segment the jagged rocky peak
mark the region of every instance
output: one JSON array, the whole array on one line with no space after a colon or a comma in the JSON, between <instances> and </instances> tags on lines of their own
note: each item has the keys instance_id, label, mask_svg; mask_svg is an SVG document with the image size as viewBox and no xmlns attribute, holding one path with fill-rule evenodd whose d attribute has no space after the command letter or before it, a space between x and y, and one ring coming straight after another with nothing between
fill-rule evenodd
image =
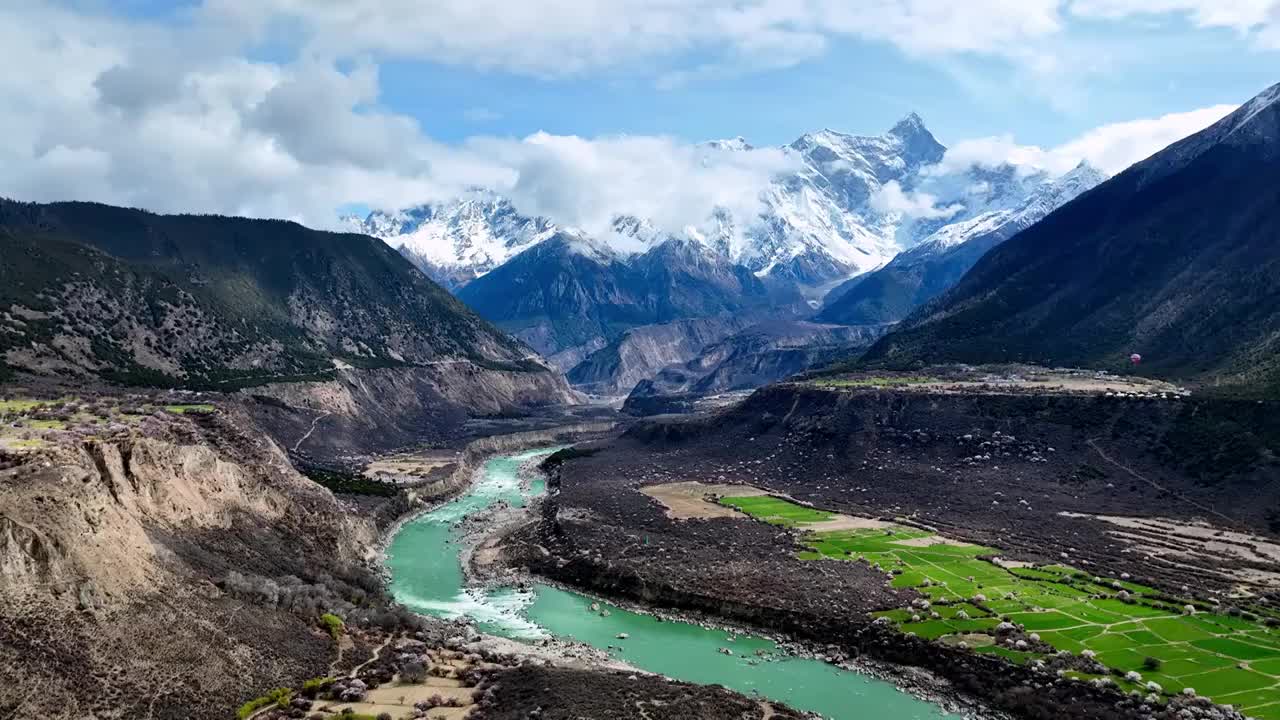
<instances>
[{"instance_id":1,"label":"jagged rocky peak","mask_svg":"<svg viewBox=\"0 0 1280 720\"><path fill-rule=\"evenodd\" d=\"M508 199L491 190L473 189L451 200L425 204L394 212L375 210L363 219L351 217L345 218L348 226L359 232L381 238L397 249L427 274L453 289L489 271L525 249L554 235L558 227L547 218L526 216L518 211Z\"/></svg>"},{"instance_id":2,"label":"jagged rocky peak","mask_svg":"<svg viewBox=\"0 0 1280 720\"><path fill-rule=\"evenodd\" d=\"M888 135L901 140L904 158L908 166L919 166L939 162L947 150L926 127L922 118L916 112L911 112L891 128Z\"/></svg>"},{"instance_id":3,"label":"jagged rocky peak","mask_svg":"<svg viewBox=\"0 0 1280 720\"><path fill-rule=\"evenodd\" d=\"M756 148L741 136L737 136L729 139L722 139L707 141L704 146L714 149L728 151L748 151Z\"/></svg>"},{"instance_id":4,"label":"jagged rocky peak","mask_svg":"<svg viewBox=\"0 0 1280 720\"><path fill-rule=\"evenodd\" d=\"M909 172L941 161L947 149L931 134L918 114L910 113L884 134L872 136L853 135L827 128L803 135L789 146L811 162L836 172L865 171L880 182L898 179Z\"/></svg>"}]
</instances>

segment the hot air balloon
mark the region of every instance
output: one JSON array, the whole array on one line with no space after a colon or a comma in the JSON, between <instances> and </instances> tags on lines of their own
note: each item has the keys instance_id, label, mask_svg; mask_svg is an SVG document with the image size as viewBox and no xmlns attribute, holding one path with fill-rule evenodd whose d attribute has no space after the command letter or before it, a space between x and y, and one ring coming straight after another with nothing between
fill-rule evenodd
<instances>
[{"instance_id":1,"label":"hot air balloon","mask_svg":"<svg viewBox=\"0 0 1280 720\"><path fill-rule=\"evenodd\" d=\"M1130 362L1134 365L1138 365L1142 362L1142 357L1139 353L1134 353L1130 355Z\"/></svg>"}]
</instances>

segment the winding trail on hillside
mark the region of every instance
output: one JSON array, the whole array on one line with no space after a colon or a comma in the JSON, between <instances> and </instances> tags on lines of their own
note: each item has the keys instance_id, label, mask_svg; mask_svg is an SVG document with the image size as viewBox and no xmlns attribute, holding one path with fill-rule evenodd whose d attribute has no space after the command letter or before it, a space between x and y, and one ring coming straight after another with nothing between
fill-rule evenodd
<instances>
[{"instance_id":1,"label":"winding trail on hillside","mask_svg":"<svg viewBox=\"0 0 1280 720\"><path fill-rule=\"evenodd\" d=\"M1143 482L1160 492L1168 494L1189 505L1227 521L1233 527L1238 527L1238 521L1220 512L1173 491L1150 479L1110 457L1097 443L1098 437L1086 441L1089 446L1105 461Z\"/></svg>"},{"instance_id":2,"label":"winding trail on hillside","mask_svg":"<svg viewBox=\"0 0 1280 720\"><path fill-rule=\"evenodd\" d=\"M331 412L325 412L314 419L309 430L293 445L292 452L296 453L304 442L311 437L320 422L331 415Z\"/></svg>"}]
</instances>

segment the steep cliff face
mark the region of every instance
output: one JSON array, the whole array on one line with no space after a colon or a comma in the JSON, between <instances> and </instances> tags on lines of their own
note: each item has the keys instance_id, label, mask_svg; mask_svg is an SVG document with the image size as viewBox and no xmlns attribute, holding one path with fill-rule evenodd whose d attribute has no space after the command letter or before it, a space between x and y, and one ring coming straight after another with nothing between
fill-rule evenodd
<instances>
[{"instance_id":1,"label":"steep cliff face","mask_svg":"<svg viewBox=\"0 0 1280 720\"><path fill-rule=\"evenodd\" d=\"M630 329L620 338L590 355L567 374L568 380L583 391L601 395L627 394L639 382L651 377L666 366L691 360L708 346L721 340L749 325L750 321L742 315L692 319Z\"/></svg>"},{"instance_id":2,"label":"steep cliff face","mask_svg":"<svg viewBox=\"0 0 1280 720\"><path fill-rule=\"evenodd\" d=\"M376 542L372 524L347 513L330 493L295 472L279 447L261 435L246 430L248 419L231 410L197 420L174 417L162 431L117 430L105 437L83 441L65 437L40 450L1 458L0 483L0 677L0 711L12 717L226 717L254 692L324 673L333 642L298 615L225 595L216 584L231 571L300 579L366 577L362 564Z\"/></svg>"},{"instance_id":3,"label":"steep cliff face","mask_svg":"<svg viewBox=\"0 0 1280 720\"><path fill-rule=\"evenodd\" d=\"M327 381L272 384L241 392L254 416L287 450L324 458L345 454L364 454L419 443L454 439L469 418L520 415L540 406L576 404L581 398L558 373L517 371L490 368L463 361L418 367L340 371Z\"/></svg>"},{"instance_id":4,"label":"steep cliff face","mask_svg":"<svg viewBox=\"0 0 1280 720\"><path fill-rule=\"evenodd\" d=\"M753 325L718 342L710 344L686 362L674 363L635 384L624 406L627 412L640 415L677 411L691 399L717 393L755 388L832 362L871 344L888 329L883 326L865 326L847 327L799 321L780 321Z\"/></svg>"},{"instance_id":5,"label":"steep cliff face","mask_svg":"<svg viewBox=\"0 0 1280 720\"><path fill-rule=\"evenodd\" d=\"M290 532L323 531L334 538L331 548L338 563L359 563L359 549L374 540L370 528L343 513L330 493L294 471L276 446L263 442L264 452L240 462L229 461L208 445L177 443L163 439L139 438L116 441L91 441L81 446L62 449L38 462L39 467L21 466L8 472L0 493L0 593L35 591L78 602L87 586L96 606L124 603L136 594L180 579L163 544L154 541L151 533L157 530L179 533L229 530L247 518L269 525L285 525Z\"/></svg>"}]
</instances>

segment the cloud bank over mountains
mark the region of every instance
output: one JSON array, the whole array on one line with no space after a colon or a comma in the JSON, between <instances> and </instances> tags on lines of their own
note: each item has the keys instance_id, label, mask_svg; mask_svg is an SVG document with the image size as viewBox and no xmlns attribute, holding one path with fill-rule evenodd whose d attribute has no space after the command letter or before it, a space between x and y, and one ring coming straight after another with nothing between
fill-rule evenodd
<instances>
[{"instance_id":1,"label":"cloud bank over mountains","mask_svg":"<svg viewBox=\"0 0 1280 720\"><path fill-rule=\"evenodd\" d=\"M797 63L843 35L871 38L917 54L975 53L996 55L1058 33L1069 17L1112 18L1151 14L1153 4L1102 0L1071 2L985 0L961 5L912 0L871 3L695 0L651 0L506 2L467 0L344 2L211 0L163 19L97 14L55 2L0 8L0 61L13 70L0 76L0 133L0 195L29 200L88 199L165 211L213 212L289 218L324 227L335 226L338 208L356 205L392 209L454 196L466 188L484 185L508 195L524 214L548 216L559 223L601 232L616 213L634 214L672 232L705 219L714 207L729 207L736 217L749 217L771 177L794 168L794 160L777 148L723 151L669 137L534 134L520 138L479 135L457 143L439 142L414 118L381 103L380 61L405 58L549 77L669 58L700 49L715 63L754 66L762 56ZM1024 146L1009 137L953 142L943 165L1023 159L1060 174L1084 157L1110 173L1219 118L1231 108L1222 106L1101 127L1055 149ZM1229 12L1206 2L1161 0L1160 12L1181 13L1197 24L1229 28L1256 44L1276 43L1277 3L1254 1ZM925 216L949 211L899 188L878 201Z\"/></svg>"}]
</instances>

